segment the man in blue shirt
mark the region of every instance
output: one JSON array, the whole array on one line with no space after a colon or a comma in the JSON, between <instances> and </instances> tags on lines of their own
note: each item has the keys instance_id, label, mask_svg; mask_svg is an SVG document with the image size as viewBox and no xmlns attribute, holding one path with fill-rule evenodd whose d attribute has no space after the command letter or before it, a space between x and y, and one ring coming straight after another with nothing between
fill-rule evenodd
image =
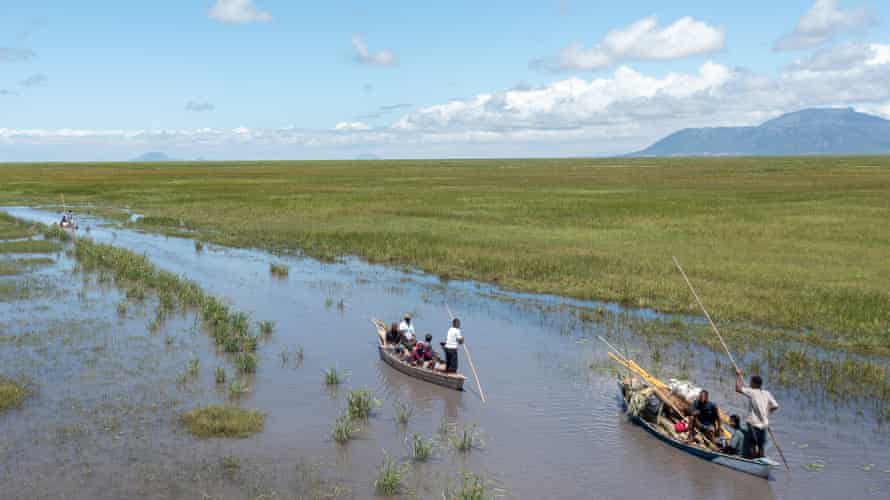
<instances>
[{"instance_id":1,"label":"man in blue shirt","mask_svg":"<svg viewBox=\"0 0 890 500\"><path fill-rule=\"evenodd\" d=\"M718 409L716 405L709 401L709 394L707 390L702 390L697 400L693 403L692 410L692 424L690 430L690 439L694 436L695 432L700 429L711 442L716 442L716 437L721 431L721 426Z\"/></svg>"}]
</instances>

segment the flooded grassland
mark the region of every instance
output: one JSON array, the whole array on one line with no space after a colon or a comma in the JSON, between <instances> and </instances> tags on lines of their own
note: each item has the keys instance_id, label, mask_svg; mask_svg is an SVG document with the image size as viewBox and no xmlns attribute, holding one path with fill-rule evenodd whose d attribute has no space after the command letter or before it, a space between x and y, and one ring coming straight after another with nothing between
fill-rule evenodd
<instances>
[{"instance_id":1,"label":"flooded grassland","mask_svg":"<svg viewBox=\"0 0 890 500\"><path fill-rule=\"evenodd\" d=\"M27 223L0 218L0 249L0 266L8 271L0 277L0 393L12 403L0 407L0 488L3 498L371 498L390 495L405 498L625 498L653 494L666 498L885 498L890 492L887 358L801 342L800 334L777 331L766 341L752 341L752 326L726 325L728 339L749 371L761 371L782 405L775 431L794 470L764 481L707 464L656 442L622 417L614 371L596 337L601 335L661 376L688 377L706 386L729 411L742 411L742 402L732 392L731 370L698 320L610 304L510 292L474 282L446 281L410 270L396 270L349 259L334 263L223 247L184 238L159 236L85 217L76 243L55 231L31 228L31 222L52 222L51 212L12 207L5 210ZM432 332L438 343L448 325L446 303L464 320L464 330L488 400L484 405L470 380L463 394L405 377L378 360L372 316L391 320L411 311L420 333Z\"/></svg>"}]
</instances>

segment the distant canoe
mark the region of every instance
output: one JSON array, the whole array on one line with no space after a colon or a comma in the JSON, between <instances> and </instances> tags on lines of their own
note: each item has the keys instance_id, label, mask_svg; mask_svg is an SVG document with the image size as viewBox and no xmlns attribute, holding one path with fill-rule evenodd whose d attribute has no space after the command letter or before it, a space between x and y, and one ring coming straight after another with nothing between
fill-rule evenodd
<instances>
[{"instance_id":1,"label":"distant canoe","mask_svg":"<svg viewBox=\"0 0 890 500\"><path fill-rule=\"evenodd\" d=\"M724 454L675 439L664 432L651 423L638 416L626 413L631 422L635 423L660 440L676 448L706 461L752 475L766 479L770 478L771 470L778 464L768 458L748 459L738 456ZM619 382L623 394L629 394L626 386ZM625 407L628 402L625 398Z\"/></svg>"},{"instance_id":2,"label":"distant canoe","mask_svg":"<svg viewBox=\"0 0 890 500\"><path fill-rule=\"evenodd\" d=\"M73 230L77 229L77 225L65 222L61 222L60 221L59 226L64 229L69 229Z\"/></svg>"},{"instance_id":3,"label":"distant canoe","mask_svg":"<svg viewBox=\"0 0 890 500\"><path fill-rule=\"evenodd\" d=\"M378 340L378 349L381 360L393 368L409 376L423 380L430 383L457 390L462 392L465 377L458 373L447 373L436 370L414 366L404 361L395 353L395 346L386 344L386 328L385 324L379 321L375 320L375 324L377 328Z\"/></svg>"}]
</instances>

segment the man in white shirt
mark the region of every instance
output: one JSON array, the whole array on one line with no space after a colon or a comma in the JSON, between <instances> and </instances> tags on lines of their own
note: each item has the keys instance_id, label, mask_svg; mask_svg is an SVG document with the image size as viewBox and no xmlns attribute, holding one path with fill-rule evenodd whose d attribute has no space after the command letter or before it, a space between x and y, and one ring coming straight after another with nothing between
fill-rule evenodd
<instances>
[{"instance_id":1,"label":"man in white shirt","mask_svg":"<svg viewBox=\"0 0 890 500\"><path fill-rule=\"evenodd\" d=\"M460 320L455 317L452 321L452 326L448 331L446 335L446 341L442 344L446 360L446 372L453 373L457 372L458 366L458 346L463 343L464 339L460 329Z\"/></svg>"},{"instance_id":2,"label":"man in white shirt","mask_svg":"<svg viewBox=\"0 0 890 500\"><path fill-rule=\"evenodd\" d=\"M400 323L398 329L402 343L407 346L412 346L415 342L416 336L414 327L411 321L411 318L409 314L406 314L403 319Z\"/></svg>"},{"instance_id":3,"label":"man in white shirt","mask_svg":"<svg viewBox=\"0 0 890 500\"><path fill-rule=\"evenodd\" d=\"M748 398L748 415L745 420L748 425L751 448L753 458L761 458L765 456L765 446L770 414L780 407L770 392L762 389L762 378L757 375L753 375L750 380L750 387L744 387L742 372L736 371L736 392L742 394Z\"/></svg>"}]
</instances>

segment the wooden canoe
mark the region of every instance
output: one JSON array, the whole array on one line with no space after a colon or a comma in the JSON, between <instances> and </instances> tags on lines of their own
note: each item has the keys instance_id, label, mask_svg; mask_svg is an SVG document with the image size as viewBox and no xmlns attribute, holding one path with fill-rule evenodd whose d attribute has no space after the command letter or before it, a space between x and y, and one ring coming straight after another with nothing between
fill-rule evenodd
<instances>
[{"instance_id":1,"label":"wooden canoe","mask_svg":"<svg viewBox=\"0 0 890 500\"><path fill-rule=\"evenodd\" d=\"M396 345L391 345L386 343L386 325L382 322L378 320L373 320L377 329L378 341L378 349L381 360L396 370L406 375L431 383L455 390L462 391L465 378L466 377L458 373L448 373L437 370L415 366L402 360L401 358L395 351Z\"/></svg>"},{"instance_id":2,"label":"wooden canoe","mask_svg":"<svg viewBox=\"0 0 890 500\"><path fill-rule=\"evenodd\" d=\"M630 421L638 425L663 442L675 448L712 463L765 479L769 479L772 469L779 464L768 458L748 459L734 455L729 455L676 439L651 423L640 417L627 412L628 394L627 385L619 380L619 386L622 391L626 413Z\"/></svg>"},{"instance_id":3,"label":"wooden canoe","mask_svg":"<svg viewBox=\"0 0 890 500\"><path fill-rule=\"evenodd\" d=\"M59 222L59 226L64 229L69 229L73 230L77 229L77 224L65 223Z\"/></svg>"}]
</instances>

